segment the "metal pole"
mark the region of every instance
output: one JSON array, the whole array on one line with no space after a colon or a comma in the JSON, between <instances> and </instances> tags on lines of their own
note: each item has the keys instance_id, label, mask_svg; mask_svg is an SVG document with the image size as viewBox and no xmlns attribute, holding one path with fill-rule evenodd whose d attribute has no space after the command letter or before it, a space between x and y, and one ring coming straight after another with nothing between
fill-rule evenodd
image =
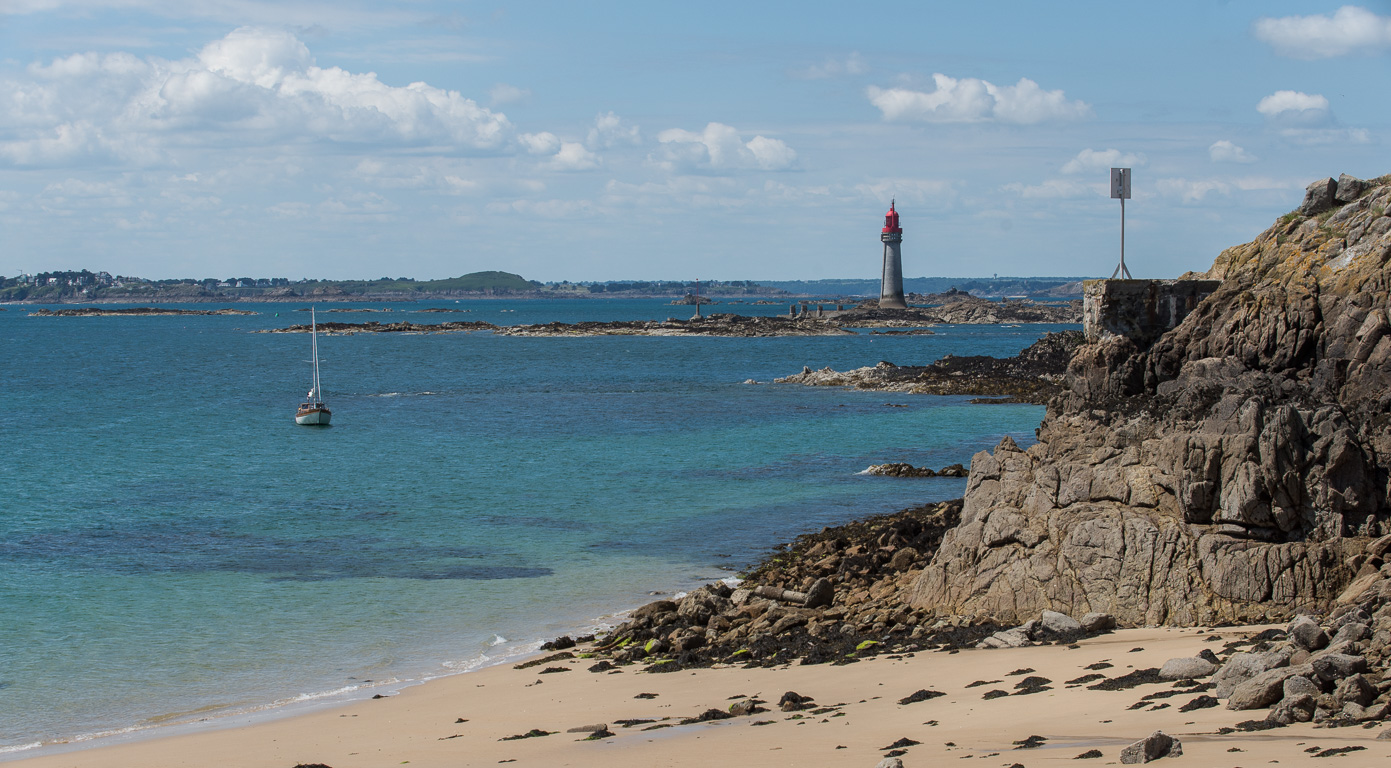
<instances>
[{"instance_id":1,"label":"metal pole","mask_svg":"<svg viewBox=\"0 0 1391 768\"><path fill-rule=\"evenodd\" d=\"M1125 234L1125 214L1124 197L1121 197L1121 249L1120 262L1113 274L1111 279L1115 279L1118 277L1125 279L1133 279L1124 260Z\"/></svg>"}]
</instances>

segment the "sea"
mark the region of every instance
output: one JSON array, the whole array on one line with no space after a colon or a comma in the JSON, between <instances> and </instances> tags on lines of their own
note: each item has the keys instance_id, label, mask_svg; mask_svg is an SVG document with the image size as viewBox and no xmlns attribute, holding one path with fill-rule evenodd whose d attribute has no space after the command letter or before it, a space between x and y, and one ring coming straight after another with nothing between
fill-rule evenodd
<instances>
[{"instance_id":1,"label":"sea","mask_svg":"<svg viewBox=\"0 0 1391 768\"><path fill-rule=\"evenodd\" d=\"M308 302L181 305L192 309L250 308L249 316L33 317L36 306L7 305L0 312L0 760L65 749L100 736L158 733L163 726L282 715L305 703L361 698L514 658L561 634L585 633L617 623L623 610L718 579L732 579L782 541L854 519L962 495L965 480L884 478L860 474L871 464L898 461L936 468L969 460L1007 435L1028 445L1043 414L1042 406L970 404L967 397L920 396L770 383L805 366L846 369L879 363L926 364L947 354L1011 356L1047 332L1076 326L939 326L934 335L755 338L649 337L524 338L475 333L319 336L322 382L334 423L328 428L297 427L292 415L310 385L310 337L254 332L308 322ZM686 318L692 308L654 300L485 300L319 305L319 320L358 322L485 320L496 324ZM787 305L706 307L746 314L781 314ZM347 307L392 310L381 314L329 312Z\"/></svg>"}]
</instances>

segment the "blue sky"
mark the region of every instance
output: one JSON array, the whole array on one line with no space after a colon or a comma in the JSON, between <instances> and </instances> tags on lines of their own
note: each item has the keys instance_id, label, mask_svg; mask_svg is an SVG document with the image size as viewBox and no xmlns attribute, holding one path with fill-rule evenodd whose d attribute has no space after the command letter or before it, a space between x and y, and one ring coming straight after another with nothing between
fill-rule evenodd
<instances>
[{"instance_id":1,"label":"blue sky","mask_svg":"<svg viewBox=\"0 0 1391 768\"><path fill-rule=\"evenodd\" d=\"M1134 198L1127 204L1127 260L1136 276L1164 277L1207 268L1221 248L1248 241L1298 202L1308 181L1342 172L1369 178L1390 172L1391 2L939 3L715 2L675 5L647 2L261 2L257 0L0 0L0 273L83 268L152 277L441 277L497 268L541 280L670 279L819 279L878 275L880 217L894 196L905 226L904 269L908 276L1109 275L1118 251L1119 205L1107 196L1108 167L1133 166Z\"/></svg>"}]
</instances>

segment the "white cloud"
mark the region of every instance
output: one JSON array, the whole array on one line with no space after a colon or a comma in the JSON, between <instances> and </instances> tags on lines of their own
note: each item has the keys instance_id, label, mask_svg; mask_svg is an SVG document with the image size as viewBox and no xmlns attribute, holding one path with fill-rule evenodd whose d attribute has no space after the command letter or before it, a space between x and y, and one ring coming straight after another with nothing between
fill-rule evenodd
<instances>
[{"instance_id":1,"label":"white cloud","mask_svg":"<svg viewBox=\"0 0 1391 768\"><path fill-rule=\"evenodd\" d=\"M553 154L559 150L561 145L560 139L554 134L549 132L542 132L538 133L526 133L518 135L518 143L527 151L532 154Z\"/></svg>"},{"instance_id":2,"label":"white cloud","mask_svg":"<svg viewBox=\"0 0 1391 768\"><path fill-rule=\"evenodd\" d=\"M554 156L549 162L549 166L553 169L571 171L592 169L598 166L598 157L592 152L585 148L583 144L576 142L563 142Z\"/></svg>"},{"instance_id":3,"label":"white cloud","mask_svg":"<svg viewBox=\"0 0 1391 768\"><path fill-rule=\"evenodd\" d=\"M1329 102L1324 96L1288 90L1281 90L1263 98L1257 105L1257 111L1266 116L1272 118L1288 113L1326 113L1329 108Z\"/></svg>"},{"instance_id":4,"label":"white cloud","mask_svg":"<svg viewBox=\"0 0 1391 768\"><path fill-rule=\"evenodd\" d=\"M1228 140L1219 140L1210 145L1209 150L1210 159L1214 162L1221 163L1249 163L1254 162L1258 159L1243 148Z\"/></svg>"},{"instance_id":5,"label":"white cloud","mask_svg":"<svg viewBox=\"0 0 1391 768\"><path fill-rule=\"evenodd\" d=\"M677 129L664 130L656 137L663 146L661 157L652 159L658 166L670 170L788 170L795 166L797 153L782 141L757 135L745 143L736 128L712 121L700 133Z\"/></svg>"},{"instance_id":6,"label":"white cloud","mask_svg":"<svg viewBox=\"0 0 1391 768\"><path fill-rule=\"evenodd\" d=\"M418 82L402 87L386 85L373 73L352 73L337 67L319 68L303 43L289 32L243 27L205 46L195 58L173 61L125 54L77 54L27 68L27 79L0 80L0 158L22 166L87 162L153 162L159 151L181 146L230 146L316 143L376 144L385 147L442 147L445 151L492 152L506 149L513 131L505 115L488 110L462 95Z\"/></svg>"},{"instance_id":7,"label":"white cloud","mask_svg":"<svg viewBox=\"0 0 1391 768\"><path fill-rule=\"evenodd\" d=\"M524 101L532 95L530 90L504 83L497 83L490 91L490 104L499 105Z\"/></svg>"},{"instance_id":8,"label":"white cloud","mask_svg":"<svg viewBox=\"0 0 1391 768\"><path fill-rule=\"evenodd\" d=\"M613 112L609 112L596 116L594 125L588 133L587 144L592 148L610 148L626 145L633 146L641 143L640 127L628 124Z\"/></svg>"},{"instance_id":9,"label":"white cloud","mask_svg":"<svg viewBox=\"0 0 1391 768\"><path fill-rule=\"evenodd\" d=\"M1374 53L1391 47L1391 18L1380 16L1359 6L1343 6L1331 15L1290 16L1277 18L1263 17L1254 23L1254 33L1257 38L1273 46L1279 54L1289 57L1308 60L1341 56L1356 53Z\"/></svg>"},{"instance_id":10,"label":"white cloud","mask_svg":"<svg viewBox=\"0 0 1391 768\"><path fill-rule=\"evenodd\" d=\"M1061 172L1065 174L1074 174L1086 172L1107 170L1113 167L1135 167L1144 166L1147 162L1146 156L1142 153L1124 153L1116 149L1096 150L1084 149L1062 166Z\"/></svg>"},{"instance_id":11,"label":"white cloud","mask_svg":"<svg viewBox=\"0 0 1391 768\"><path fill-rule=\"evenodd\" d=\"M1044 91L1033 81L1023 77L1014 86L1000 86L975 78L957 79L938 73L933 75L935 89L929 93L900 87L885 89L870 85L866 92L870 102L881 111L885 120L953 123L994 121L1021 124L1031 124L1048 121L1083 119L1091 114L1091 107L1082 101L1069 101L1062 90Z\"/></svg>"},{"instance_id":12,"label":"white cloud","mask_svg":"<svg viewBox=\"0 0 1391 768\"><path fill-rule=\"evenodd\" d=\"M869 67L863 60L858 52L853 52L844 58L827 57L822 63L788 71L792 78L810 80L827 79L844 75L860 75L865 74L869 71Z\"/></svg>"}]
</instances>

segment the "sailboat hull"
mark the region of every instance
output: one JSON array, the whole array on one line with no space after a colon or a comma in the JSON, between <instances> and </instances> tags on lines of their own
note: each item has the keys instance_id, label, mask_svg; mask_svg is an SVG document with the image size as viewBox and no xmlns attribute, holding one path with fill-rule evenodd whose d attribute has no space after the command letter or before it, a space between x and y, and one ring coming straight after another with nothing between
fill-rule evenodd
<instances>
[{"instance_id":1,"label":"sailboat hull","mask_svg":"<svg viewBox=\"0 0 1391 768\"><path fill-rule=\"evenodd\" d=\"M331 413L327 408L312 408L310 409L302 409L297 412L295 418L295 423L301 425L324 426L330 425Z\"/></svg>"}]
</instances>

